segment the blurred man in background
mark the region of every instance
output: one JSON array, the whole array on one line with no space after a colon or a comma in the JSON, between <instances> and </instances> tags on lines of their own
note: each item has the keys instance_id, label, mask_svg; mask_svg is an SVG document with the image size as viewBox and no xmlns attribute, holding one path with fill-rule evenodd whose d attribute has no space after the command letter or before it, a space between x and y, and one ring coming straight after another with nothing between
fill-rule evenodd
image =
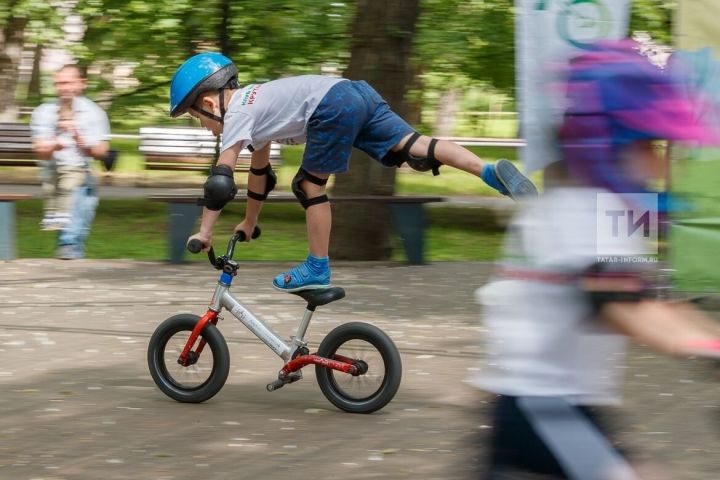
<instances>
[{"instance_id":1,"label":"blurred man in background","mask_svg":"<svg viewBox=\"0 0 720 480\"><path fill-rule=\"evenodd\" d=\"M38 158L46 163L43 169L43 186L46 196L45 216L41 227L46 230L59 230L57 257L63 259L75 259L84 257L85 244L98 202L92 170L92 159L104 159L108 153L110 131L108 117L100 107L84 96L86 85L82 71L75 65L66 65L55 72L54 83L58 96L57 100L40 105L33 113L31 124L33 136L33 149Z\"/></svg>"}]
</instances>

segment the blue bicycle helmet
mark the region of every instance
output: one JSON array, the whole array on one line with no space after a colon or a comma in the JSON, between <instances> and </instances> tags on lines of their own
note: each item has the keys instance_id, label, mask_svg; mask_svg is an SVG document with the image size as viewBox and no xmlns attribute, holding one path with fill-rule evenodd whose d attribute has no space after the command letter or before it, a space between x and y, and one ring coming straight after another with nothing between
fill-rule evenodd
<instances>
[{"instance_id":1,"label":"blue bicycle helmet","mask_svg":"<svg viewBox=\"0 0 720 480\"><path fill-rule=\"evenodd\" d=\"M182 115L194 104L200 94L213 90L221 90L227 88L238 88L237 79L237 68L229 58L219 53L213 52L208 52L194 55L183 63L177 70L172 78L170 90L170 114L173 118ZM218 118L208 112L201 112L218 120Z\"/></svg>"}]
</instances>

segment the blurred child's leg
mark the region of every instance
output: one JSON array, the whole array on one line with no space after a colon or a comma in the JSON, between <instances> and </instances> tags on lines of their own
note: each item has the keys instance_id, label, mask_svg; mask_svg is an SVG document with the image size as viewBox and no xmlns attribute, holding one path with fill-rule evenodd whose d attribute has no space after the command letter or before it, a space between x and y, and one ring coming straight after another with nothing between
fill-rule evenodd
<instances>
[{"instance_id":1,"label":"blurred child's leg","mask_svg":"<svg viewBox=\"0 0 720 480\"><path fill-rule=\"evenodd\" d=\"M49 219L55 215L57 211L56 185L54 181L43 181L42 186L43 195L44 201L43 208L44 206L44 220Z\"/></svg>"},{"instance_id":2,"label":"blurred child's leg","mask_svg":"<svg viewBox=\"0 0 720 480\"><path fill-rule=\"evenodd\" d=\"M55 229L53 224L55 216L57 212L57 183L58 179L54 161L39 161L40 171L40 177L44 201L43 206L44 212L40 227L44 230L51 230Z\"/></svg>"},{"instance_id":3,"label":"blurred child's leg","mask_svg":"<svg viewBox=\"0 0 720 480\"><path fill-rule=\"evenodd\" d=\"M73 209L73 195L76 190L85 184L87 172L82 168L60 168L58 171L57 194L57 204L58 214L65 214L70 215Z\"/></svg>"}]
</instances>

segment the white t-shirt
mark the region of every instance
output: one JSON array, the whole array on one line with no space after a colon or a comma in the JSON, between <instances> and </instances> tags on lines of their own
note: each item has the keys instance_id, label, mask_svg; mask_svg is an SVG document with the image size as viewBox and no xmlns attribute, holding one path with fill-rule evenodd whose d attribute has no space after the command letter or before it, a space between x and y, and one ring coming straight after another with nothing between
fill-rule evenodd
<instances>
[{"instance_id":1,"label":"white t-shirt","mask_svg":"<svg viewBox=\"0 0 720 480\"><path fill-rule=\"evenodd\" d=\"M285 144L301 144L306 142L307 124L319 103L332 86L345 79L316 75L306 75L280 79L260 84L250 84L235 92L229 103L224 119L221 152L240 142L243 148L252 145L254 149L261 149L269 140Z\"/></svg>"},{"instance_id":2,"label":"white t-shirt","mask_svg":"<svg viewBox=\"0 0 720 480\"><path fill-rule=\"evenodd\" d=\"M47 140L56 138L66 147L53 153L53 159L59 167L86 167L92 159L81 152L70 134L58 131L59 104L55 101L39 105L32 114L31 125L32 136L34 140L40 139ZM90 146L94 146L101 142L110 140L110 127L107 115L100 107L86 97L77 97L73 99L72 108L74 122L80 136Z\"/></svg>"},{"instance_id":3,"label":"white t-shirt","mask_svg":"<svg viewBox=\"0 0 720 480\"><path fill-rule=\"evenodd\" d=\"M476 292L477 301L483 305L483 322L487 330L487 360L469 382L479 388L499 394L518 396L562 396L572 403L584 405L612 404L619 402L618 385L619 365L624 358L626 339L594 317L590 304L576 281L583 271L598 261L597 238L597 194L609 192L592 189L569 188L552 190L525 206L514 219L508 231L505 248L505 273ZM617 201L616 209L626 208L622 198L614 194L610 201ZM607 197L602 207L607 207Z\"/></svg>"}]
</instances>

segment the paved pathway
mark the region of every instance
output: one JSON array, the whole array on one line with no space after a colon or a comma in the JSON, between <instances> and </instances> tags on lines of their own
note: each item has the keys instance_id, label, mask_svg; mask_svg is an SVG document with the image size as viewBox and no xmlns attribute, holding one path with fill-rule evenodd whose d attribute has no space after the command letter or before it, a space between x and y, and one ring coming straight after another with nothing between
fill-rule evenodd
<instances>
[{"instance_id":1,"label":"paved pathway","mask_svg":"<svg viewBox=\"0 0 720 480\"><path fill-rule=\"evenodd\" d=\"M337 265L334 282L347 288L348 298L319 309L308 332L313 347L334 325L357 320L373 322L390 334L401 350L404 366L403 384L393 403L373 415L351 415L335 409L319 392L312 369L307 369L303 380L270 394L265 388L282 363L228 314L219 327L229 342L232 365L229 380L218 396L201 405L180 404L166 398L153 384L146 367L146 342L159 321L178 312L201 313L214 287L215 273L201 264L174 266L160 263L88 260L68 262L46 259L0 263L0 445L0 479L258 479L276 478L411 479L466 480L481 462L482 441L491 429L483 406L490 397L463 384L464 379L483 365L482 328L471 293L486 277L490 266L478 263L441 263L425 266ZM710 364L699 360L671 360L637 347L632 350L625 369L627 402L620 411L621 440L642 457L662 462L672 479L718 479L720 385ZM291 334L304 305L298 298L272 290L269 279L287 265L249 262L236 281L232 292L279 332Z\"/></svg>"}]
</instances>

